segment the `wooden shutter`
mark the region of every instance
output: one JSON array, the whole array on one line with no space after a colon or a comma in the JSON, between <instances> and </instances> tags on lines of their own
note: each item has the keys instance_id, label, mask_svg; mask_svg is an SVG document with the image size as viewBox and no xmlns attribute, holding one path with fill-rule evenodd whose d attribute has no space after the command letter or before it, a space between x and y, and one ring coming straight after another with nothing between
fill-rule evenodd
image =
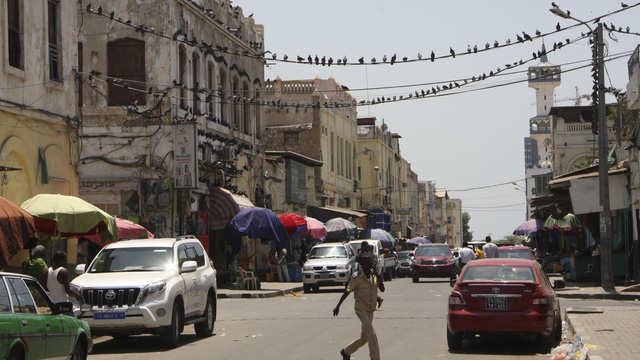
<instances>
[{"instance_id":1,"label":"wooden shutter","mask_svg":"<svg viewBox=\"0 0 640 360\"><path fill-rule=\"evenodd\" d=\"M108 84L109 106L128 105L133 105L137 100L137 105L146 105L146 82L145 59L145 42L140 40L132 39L127 38L110 42L107 49L108 63L108 76L115 80ZM124 81L118 81L119 78ZM127 86L123 86L125 82Z\"/></svg>"}]
</instances>

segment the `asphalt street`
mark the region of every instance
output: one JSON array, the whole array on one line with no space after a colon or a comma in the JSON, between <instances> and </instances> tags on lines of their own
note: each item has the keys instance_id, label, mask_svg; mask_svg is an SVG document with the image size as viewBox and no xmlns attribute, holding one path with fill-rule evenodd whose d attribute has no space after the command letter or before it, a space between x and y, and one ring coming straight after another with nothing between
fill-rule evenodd
<instances>
[{"instance_id":1,"label":"asphalt street","mask_svg":"<svg viewBox=\"0 0 640 360\"><path fill-rule=\"evenodd\" d=\"M131 337L128 341L117 341L108 337L97 338L95 348L89 359L173 359L178 358L201 359L240 359L257 357L263 359L338 359L340 349L359 336L360 324L353 311L353 296L349 297L342 306L339 316L335 318L331 314L344 288L340 287L323 288L317 293L257 299L218 299L218 314L213 337L205 339L197 338L192 325L185 327L180 348L170 350L164 349L158 336L143 335ZM417 285L407 278L386 282L387 292L380 294L384 299L381 309L375 313L374 324L380 343L382 359L548 359L550 355L537 353L534 344L517 338L477 339L465 341L464 351L457 353L449 352L445 337L447 297L450 290L448 279L422 280ZM368 350L365 346L353 355L352 359L368 359ZM579 300L562 301L562 306L583 306L589 301Z\"/></svg>"}]
</instances>

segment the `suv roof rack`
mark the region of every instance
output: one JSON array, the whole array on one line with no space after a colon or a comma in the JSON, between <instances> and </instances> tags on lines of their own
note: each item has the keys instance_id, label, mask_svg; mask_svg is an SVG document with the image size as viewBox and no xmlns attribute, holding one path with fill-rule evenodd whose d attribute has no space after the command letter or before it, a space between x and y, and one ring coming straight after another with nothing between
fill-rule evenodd
<instances>
[{"instance_id":1,"label":"suv roof rack","mask_svg":"<svg viewBox=\"0 0 640 360\"><path fill-rule=\"evenodd\" d=\"M181 236L177 236L175 241L187 240L198 239L193 235L179 235Z\"/></svg>"}]
</instances>

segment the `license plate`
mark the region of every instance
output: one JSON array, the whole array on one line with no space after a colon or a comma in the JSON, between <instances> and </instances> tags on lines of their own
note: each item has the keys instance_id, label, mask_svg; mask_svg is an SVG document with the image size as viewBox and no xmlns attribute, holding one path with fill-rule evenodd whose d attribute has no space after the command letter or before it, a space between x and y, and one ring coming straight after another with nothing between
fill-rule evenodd
<instances>
[{"instance_id":1,"label":"license plate","mask_svg":"<svg viewBox=\"0 0 640 360\"><path fill-rule=\"evenodd\" d=\"M486 309L489 310L507 310L507 303L506 298L491 297L487 297L486 300Z\"/></svg>"},{"instance_id":2,"label":"license plate","mask_svg":"<svg viewBox=\"0 0 640 360\"><path fill-rule=\"evenodd\" d=\"M93 318L95 320L104 320L121 319L125 319L125 313L123 312L101 312L99 313L94 313Z\"/></svg>"},{"instance_id":3,"label":"license plate","mask_svg":"<svg viewBox=\"0 0 640 360\"><path fill-rule=\"evenodd\" d=\"M329 278L330 274L328 273L320 273L315 275L315 278L320 279L322 279Z\"/></svg>"}]
</instances>

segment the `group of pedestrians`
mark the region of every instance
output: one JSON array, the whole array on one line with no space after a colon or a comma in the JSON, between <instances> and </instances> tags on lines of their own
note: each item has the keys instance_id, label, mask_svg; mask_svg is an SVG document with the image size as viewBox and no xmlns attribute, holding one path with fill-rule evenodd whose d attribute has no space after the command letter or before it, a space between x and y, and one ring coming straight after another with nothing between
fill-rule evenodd
<instances>
[{"instance_id":1,"label":"group of pedestrians","mask_svg":"<svg viewBox=\"0 0 640 360\"><path fill-rule=\"evenodd\" d=\"M461 270L468 263L473 260L484 258L498 258L498 250L497 246L493 243L490 236L486 236L485 240L485 244L482 248L475 252L468 246L468 242L463 242L463 246L459 252L460 264Z\"/></svg>"}]
</instances>

